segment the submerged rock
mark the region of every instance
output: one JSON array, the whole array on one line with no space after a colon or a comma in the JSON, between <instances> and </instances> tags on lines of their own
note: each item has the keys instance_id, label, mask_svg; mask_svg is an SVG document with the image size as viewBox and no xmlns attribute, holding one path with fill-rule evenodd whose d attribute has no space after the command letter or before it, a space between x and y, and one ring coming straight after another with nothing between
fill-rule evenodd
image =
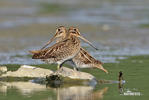
<instances>
[{"instance_id":1,"label":"submerged rock","mask_svg":"<svg viewBox=\"0 0 149 100\"><path fill-rule=\"evenodd\" d=\"M9 71L1 76L2 77L46 77L46 76L51 74L52 73L54 72L48 69L39 68L32 66L27 65L23 65L16 71Z\"/></svg>"}]
</instances>

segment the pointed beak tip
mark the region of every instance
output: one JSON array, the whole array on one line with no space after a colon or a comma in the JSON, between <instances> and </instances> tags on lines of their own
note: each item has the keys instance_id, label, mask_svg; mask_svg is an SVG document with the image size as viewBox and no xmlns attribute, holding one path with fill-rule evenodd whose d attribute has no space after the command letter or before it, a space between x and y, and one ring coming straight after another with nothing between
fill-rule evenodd
<instances>
[{"instance_id":1,"label":"pointed beak tip","mask_svg":"<svg viewBox=\"0 0 149 100\"><path fill-rule=\"evenodd\" d=\"M96 48L94 49L98 50L100 49Z\"/></svg>"},{"instance_id":2,"label":"pointed beak tip","mask_svg":"<svg viewBox=\"0 0 149 100\"><path fill-rule=\"evenodd\" d=\"M105 69L102 70L107 74L109 74L109 72Z\"/></svg>"},{"instance_id":3,"label":"pointed beak tip","mask_svg":"<svg viewBox=\"0 0 149 100\"><path fill-rule=\"evenodd\" d=\"M106 71L106 74L110 74L109 73L106 69L105 73Z\"/></svg>"}]
</instances>

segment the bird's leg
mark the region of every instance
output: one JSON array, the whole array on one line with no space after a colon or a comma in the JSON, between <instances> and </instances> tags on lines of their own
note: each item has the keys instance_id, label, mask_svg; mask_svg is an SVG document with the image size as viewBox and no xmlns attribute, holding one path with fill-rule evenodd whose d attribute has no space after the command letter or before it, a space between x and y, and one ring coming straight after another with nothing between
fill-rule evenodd
<instances>
[{"instance_id":1,"label":"bird's leg","mask_svg":"<svg viewBox=\"0 0 149 100\"><path fill-rule=\"evenodd\" d=\"M80 71L79 70L76 66L72 68L76 71Z\"/></svg>"},{"instance_id":2,"label":"bird's leg","mask_svg":"<svg viewBox=\"0 0 149 100\"><path fill-rule=\"evenodd\" d=\"M74 72L73 70L75 76L79 75L77 74L79 71L79 70L74 62L73 68Z\"/></svg>"},{"instance_id":3,"label":"bird's leg","mask_svg":"<svg viewBox=\"0 0 149 100\"><path fill-rule=\"evenodd\" d=\"M60 64L57 65L57 71L56 69L55 75L58 75L58 71L60 68Z\"/></svg>"},{"instance_id":4,"label":"bird's leg","mask_svg":"<svg viewBox=\"0 0 149 100\"><path fill-rule=\"evenodd\" d=\"M79 71L79 70L76 65L76 64L72 59L71 62L73 65L72 64L73 68L74 71Z\"/></svg>"},{"instance_id":5,"label":"bird's leg","mask_svg":"<svg viewBox=\"0 0 149 100\"><path fill-rule=\"evenodd\" d=\"M61 69L63 64L64 64L64 62L62 63L57 65L57 71ZM62 68L62 70L63 70L63 69ZM58 75L58 72L57 73Z\"/></svg>"},{"instance_id":6,"label":"bird's leg","mask_svg":"<svg viewBox=\"0 0 149 100\"><path fill-rule=\"evenodd\" d=\"M63 69L61 69L64 63L64 61L61 65L60 63L60 68L63 72Z\"/></svg>"},{"instance_id":7,"label":"bird's leg","mask_svg":"<svg viewBox=\"0 0 149 100\"><path fill-rule=\"evenodd\" d=\"M58 71L60 69L60 65L58 63L57 68Z\"/></svg>"}]
</instances>

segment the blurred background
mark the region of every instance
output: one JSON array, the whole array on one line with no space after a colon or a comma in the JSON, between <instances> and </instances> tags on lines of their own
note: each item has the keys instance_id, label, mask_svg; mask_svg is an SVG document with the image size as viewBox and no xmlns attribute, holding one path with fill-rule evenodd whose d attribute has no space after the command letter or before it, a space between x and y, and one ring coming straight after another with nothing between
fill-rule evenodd
<instances>
[{"instance_id":1,"label":"blurred background","mask_svg":"<svg viewBox=\"0 0 149 100\"><path fill-rule=\"evenodd\" d=\"M33 61L29 55L28 50L40 49L53 35L55 31L58 26L63 25L67 27L74 26L79 28L82 35L92 42L101 50L96 51L88 46L88 45L82 42L82 46L86 48L93 56L100 60L104 62L117 62L116 59L125 59L125 56L130 55L136 55L149 54L149 32L148 34L149 28L149 0L0 0L0 64L32 64L43 63L39 61Z\"/></svg>"}]
</instances>

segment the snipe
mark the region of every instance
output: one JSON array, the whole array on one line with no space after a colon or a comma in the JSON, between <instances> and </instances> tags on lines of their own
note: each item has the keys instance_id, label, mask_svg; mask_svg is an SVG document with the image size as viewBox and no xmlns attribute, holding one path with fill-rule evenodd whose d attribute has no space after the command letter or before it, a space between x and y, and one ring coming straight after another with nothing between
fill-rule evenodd
<instances>
[{"instance_id":1,"label":"snipe","mask_svg":"<svg viewBox=\"0 0 149 100\"><path fill-rule=\"evenodd\" d=\"M89 54L86 50L81 47L79 52L72 60L74 64L74 68L76 69L81 68L98 68L102 70L107 73L109 72L105 69L104 68L102 65L103 63L101 61L97 60ZM65 38L67 34L66 31L62 31L61 34L57 34L57 32L52 39L46 43L46 44L42 49L46 47L48 45L55 39L57 39L56 43L57 41L57 43L61 41ZM65 27L62 27L58 30L64 29L62 30L66 30L66 28Z\"/></svg>"},{"instance_id":2,"label":"snipe","mask_svg":"<svg viewBox=\"0 0 149 100\"><path fill-rule=\"evenodd\" d=\"M80 38L89 44L93 47L95 48L89 41L82 37L78 29L73 27L70 27L68 31L68 34L65 34L65 38L63 39L59 42L53 45L52 46L45 49L32 51L29 52L33 53L33 57L31 58L36 59L40 59L46 62L51 64L52 63L56 63L58 64L57 68L58 70L61 66L62 68L63 63L69 60L71 60L79 53L80 49L80 40L77 38ZM53 39L59 35L59 37L61 33L62 34L67 33L64 27L61 27L56 30L56 33ZM49 41L47 44L47 46L49 42L50 43Z\"/></svg>"}]
</instances>

